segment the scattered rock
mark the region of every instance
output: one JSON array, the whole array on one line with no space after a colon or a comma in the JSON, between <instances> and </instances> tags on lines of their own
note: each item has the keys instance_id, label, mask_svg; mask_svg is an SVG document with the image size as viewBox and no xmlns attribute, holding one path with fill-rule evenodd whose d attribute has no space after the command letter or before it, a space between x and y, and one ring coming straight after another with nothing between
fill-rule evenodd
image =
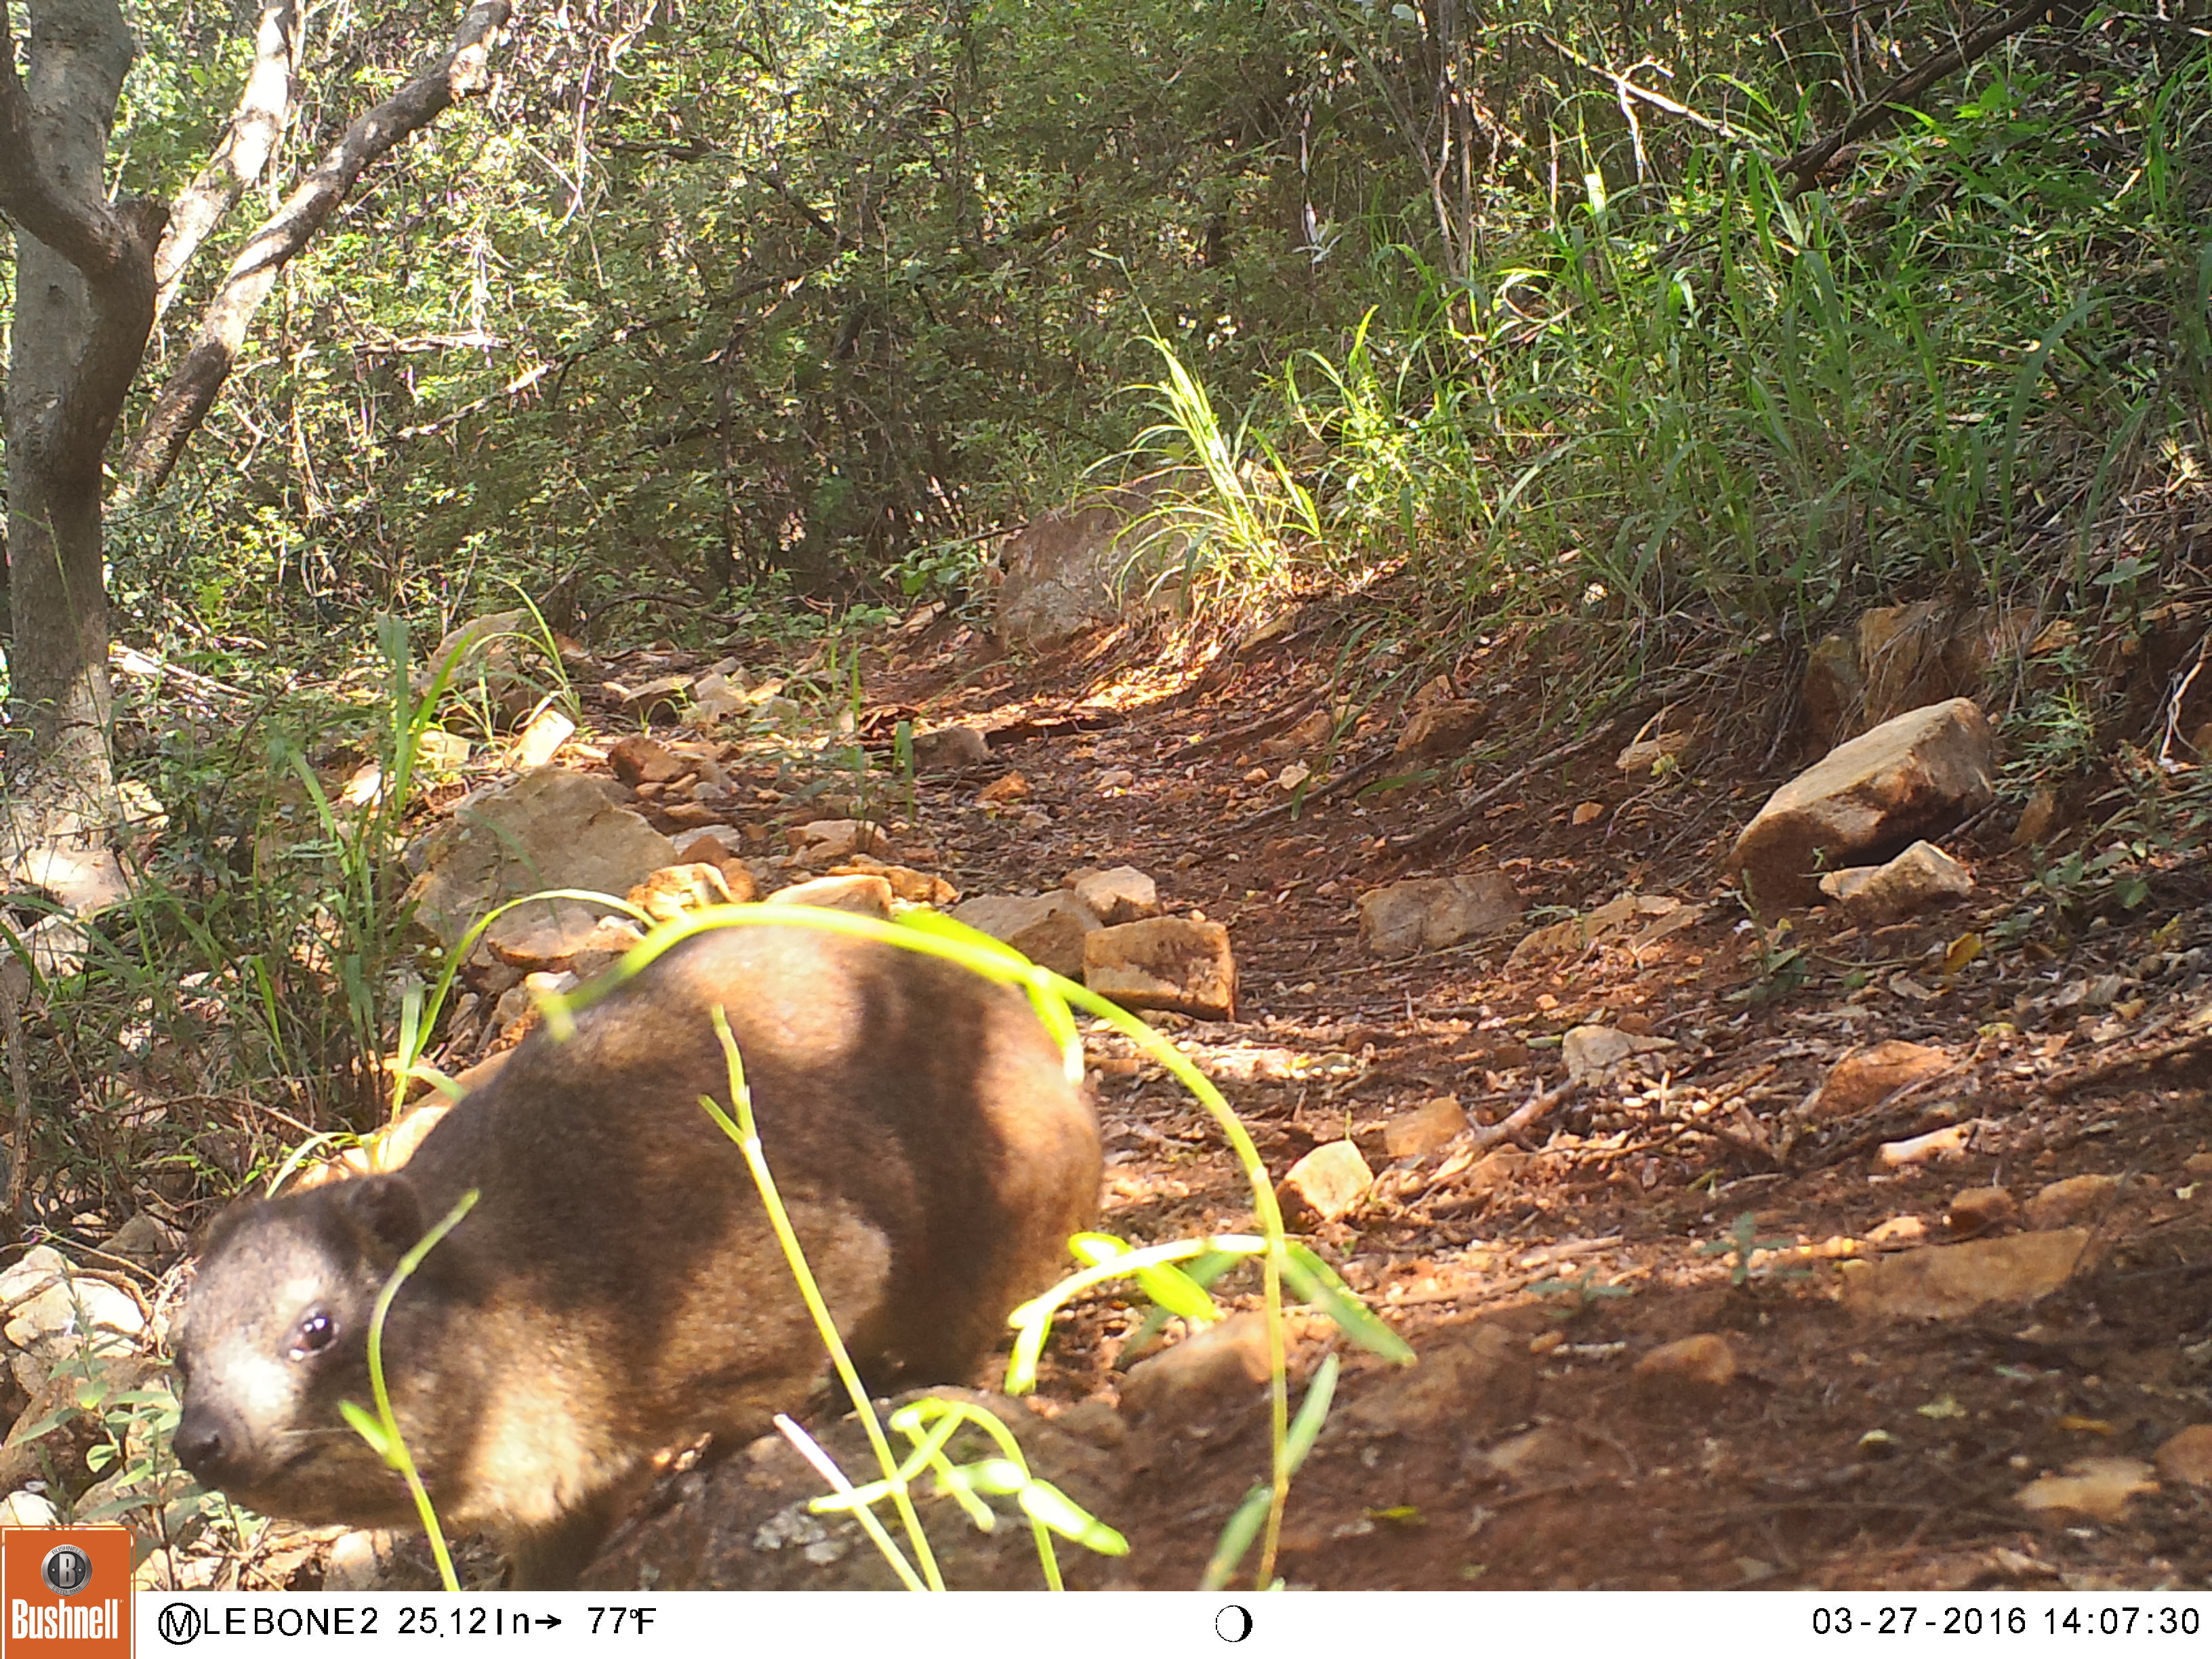
<instances>
[{"instance_id":1,"label":"scattered rock","mask_svg":"<svg viewBox=\"0 0 2212 1659\"><path fill-rule=\"evenodd\" d=\"M404 1559L398 1548L398 1535L390 1531L355 1529L344 1532L331 1543L325 1560L322 1589L326 1592L356 1592L390 1588L409 1588L392 1582L405 1574Z\"/></svg>"},{"instance_id":2,"label":"scattered rock","mask_svg":"<svg viewBox=\"0 0 2212 1659\"><path fill-rule=\"evenodd\" d=\"M1280 1182L1284 1200L1324 1221L1334 1221L1352 1208L1373 1184L1373 1175L1355 1144L1347 1139L1326 1143L1314 1148L1294 1164Z\"/></svg>"},{"instance_id":3,"label":"scattered rock","mask_svg":"<svg viewBox=\"0 0 2212 1659\"><path fill-rule=\"evenodd\" d=\"M1920 840L1885 865L1833 871L1820 878L1820 892L1838 901L1854 920L1866 926L1880 926L1972 895L1973 878L1965 867L1930 843Z\"/></svg>"},{"instance_id":4,"label":"scattered rock","mask_svg":"<svg viewBox=\"0 0 2212 1659\"><path fill-rule=\"evenodd\" d=\"M1723 1336L1706 1332L1671 1341L1647 1352L1636 1364L1633 1373L1638 1381L1648 1386L1715 1391L1733 1382L1739 1370L1733 1348Z\"/></svg>"},{"instance_id":5,"label":"scattered rock","mask_svg":"<svg viewBox=\"0 0 2212 1659\"><path fill-rule=\"evenodd\" d=\"M189 1241L184 1231L148 1212L142 1211L129 1218L108 1242L106 1248L114 1254L163 1263L181 1255Z\"/></svg>"},{"instance_id":6,"label":"scattered rock","mask_svg":"<svg viewBox=\"0 0 2212 1659\"><path fill-rule=\"evenodd\" d=\"M1534 1160L1534 1155L1506 1146L1495 1150L1473 1162L1454 1183L1457 1190L1471 1198L1485 1198L1511 1187L1521 1175Z\"/></svg>"},{"instance_id":7,"label":"scattered rock","mask_svg":"<svg viewBox=\"0 0 2212 1659\"><path fill-rule=\"evenodd\" d=\"M793 826L786 833L787 843L802 863L817 867L874 851L880 837L878 826L870 822L849 818L826 818Z\"/></svg>"},{"instance_id":8,"label":"scattered rock","mask_svg":"<svg viewBox=\"0 0 2212 1659\"><path fill-rule=\"evenodd\" d=\"M890 920L892 894L889 883L882 876L872 875L826 876L799 883L769 895L763 903L806 906L847 911Z\"/></svg>"},{"instance_id":9,"label":"scattered rock","mask_svg":"<svg viewBox=\"0 0 2212 1659\"><path fill-rule=\"evenodd\" d=\"M134 1297L106 1281L83 1276L52 1246L40 1245L0 1275L0 1304L9 1308L0 1333L9 1345L51 1365L84 1352L98 1354L127 1354L146 1327L145 1315Z\"/></svg>"},{"instance_id":10,"label":"scattered rock","mask_svg":"<svg viewBox=\"0 0 2212 1659\"><path fill-rule=\"evenodd\" d=\"M983 733L971 726L957 725L914 733L911 740L914 765L917 775L956 771L988 763L992 756Z\"/></svg>"},{"instance_id":11,"label":"scattered rock","mask_svg":"<svg viewBox=\"0 0 2212 1659\"><path fill-rule=\"evenodd\" d=\"M1487 707L1478 702L1439 698L1417 709L1401 732L1394 748L1394 757L1401 761L1462 754L1480 737L1489 723Z\"/></svg>"},{"instance_id":12,"label":"scattered rock","mask_svg":"<svg viewBox=\"0 0 2212 1659\"><path fill-rule=\"evenodd\" d=\"M674 830L720 830L727 827L724 821L724 809L697 800L684 800L662 804L657 807L659 819Z\"/></svg>"},{"instance_id":13,"label":"scattered rock","mask_svg":"<svg viewBox=\"0 0 2212 1659\"><path fill-rule=\"evenodd\" d=\"M1810 1108L1815 1115L1825 1117L1848 1116L1870 1109L1905 1086L1930 1079L1951 1067L1951 1056L1941 1048L1892 1039L1844 1056L1830 1070Z\"/></svg>"},{"instance_id":14,"label":"scattered rock","mask_svg":"<svg viewBox=\"0 0 2212 1659\"><path fill-rule=\"evenodd\" d=\"M1547 1486L1583 1480L1592 1472L1593 1458L1580 1437L1565 1425L1554 1423L1530 1429L1489 1448L1466 1460L1470 1476L1505 1481L1519 1487Z\"/></svg>"},{"instance_id":15,"label":"scattered rock","mask_svg":"<svg viewBox=\"0 0 2212 1659\"><path fill-rule=\"evenodd\" d=\"M506 900L548 888L564 887L622 893L674 859L674 847L635 813L611 802L598 780L547 767L466 800L422 845L423 871L409 890L416 921L450 949L481 914Z\"/></svg>"},{"instance_id":16,"label":"scattered rock","mask_svg":"<svg viewBox=\"0 0 2212 1659\"><path fill-rule=\"evenodd\" d=\"M759 897L759 885L749 866L719 835L703 832L692 837L676 853L678 864L710 863L719 870L735 902L753 902Z\"/></svg>"},{"instance_id":17,"label":"scattered rock","mask_svg":"<svg viewBox=\"0 0 2212 1659\"><path fill-rule=\"evenodd\" d=\"M1831 751L1824 759L1777 791L1739 836L1728 863L1745 873L1757 901L1767 906L1810 903L1817 897L1819 869L1845 865L1948 830L1992 800L1996 739L1980 708L1963 697L1899 715Z\"/></svg>"},{"instance_id":18,"label":"scattered rock","mask_svg":"<svg viewBox=\"0 0 2212 1659\"><path fill-rule=\"evenodd\" d=\"M1981 608L1962 614L1940 601L1869 610L1847 633L1829 635L1813 647L1802 686L1808 722L1820 742L1829 744L1904 712L1949 697L1973 695L1995 662L2027 648L2034 624L2033 611L2020 607Z\"/></svg>"},{"instance_id":19,"label":"scattered rock","mask_svg":"<svg viewBox=\"0 0 2212 1659\"><path fill-rule=\"evenodd\" d=\"M445 673L448 690L473 684L479 672L495 698L505 704L508 693L520 689L520 653L531 647L533 619L526 610L515 609L480 616L448 631L432 653L424 669L410 677L416 692L423 694Z\"/></svg>"},{"instance_id":20,"label":"scattered rock","mask_svg":"<svg viewBox=\"0 0 2212 1659\"><path fill-rule=\"evenodd\" d=\"M1039 896L982 896L960 902L950 913L952 918L1011 946L1040 965L1071 979L1083 979L1085 970L1085 940L1101 926L1091 910L1065 892Z\"/></svg>"},{"instance_id":21,"label":"scattered rock","mask_svg":"<svg viewBox=\"0 0 2212 1659\"><path fill-rule=\"evenodd\" d=\"M752 706L752 699L746 695L744 687L720 672L708 672L690 687L690 702L683 720L686 727L704 732L721 723L743 717Z\"/></svg>"},{"instance_id":22,"label":"scattered rock","mask_svg":"<svg viewBox=\"0 0 2212 1659\"><path fill-rule=\"evenodd\" d=\"M1616 769L1625 774L1647 774L1654 771L1669 759L1679 763L1687 753L1692 743L1692 735L1687 732L1661 732L1626 744L1616 757Z\"/></svg>"},{"instance_id":23,"label":"scattered rock","mask_svg":"<svg viewBox=\"0 0 2212 1659\"><path fill-rule=\"evenodd\" d=\"M516 738L509 762L519 771L527 771L547 764L563 743L575 733L575 722L560 710L548 706L533 717Z\"/></svg>"},{"instance_id":24,"label":"scattered rock","mask_svg":"<svg viewBox=\"0 0 2212 1659\"><path fill-rule=\"evenodd\" d=\"M1237 973L1225 926L1176 917L1158 917L1090 932L1084 939L1084 979L1089 987L1131 1010L1164 1009L1215 1021L1235 1018Z\"/></svg>"},{"instance_id":25,"label":"scattered rock","mask_svg":"<svg viewBox=\"0 0 2212 1659\"><path fill-rule=\"evenodd\" d=\"M1917 1215L1900 1215L1886 1218L1867 1233L1867 1242L1880 1246L1890 1247L1918 1243L1927 1237L1927 1224Z\"/></svg>"},{"instance_id":26,"label":"scattered rock","mask_svg":"<svg viewBox=\"0 0 2212 1659\"><path fill-rule=\"evenodd\" d=\"M1517 922L1521 914L1520 894L1504 873L1495 871L1448 878L1422 878L1392 884L1363 893L1358 901L1361 938L1369 951L1382 957L1403 957L1422 950L1443 949L1467 939L1493 933Z\"/></svg>"},{"instance_id":27,"label":"scattered rock","mask_svg":"<svg viewBox=\"0 0 2212 1659\"><path fill-rule=\"evenodd\" d=\"M482 945L496 960L524 973L562 971L570 968L578 956L595 946L602 923L608 919L599 907L571 899L545 899L523 902L496 919L483 936Z\"/></svg>"},{"instance_id":28,"label":"scattered rock","mask_svg":"<svg viewBox=\"0 0 2212 1659\"><path fill-rule=\"evenodd\" d=\"M2020 1206L2008 1190L1998 1185L1962 1189L1952 1200L1946 1213L1946 1226L1954 1238L1964 1240L1991 1232L2011 1222L2019 1214Z\"/></svg>"},{"instance_id":29,"label":"scattered rock","mask_svg":"<svg viewBox=\"0 0 2212 1659\"><path fill-rule=\"evenodd\" d=\"M738 902L720 866L702 861L672 865L655 872L625 895L629 902L640 908L657 923L672 921L690 910Z\"/></svg>"},{"instance_id":30,"label":"scattered rock","mask_svg":"<svg viewBox=\"0 0 2212 1659\"><path fill-rule=\"evenodd\" d=\"M1422 1156L1448 1143L1468 1127L1468 1117L1455 1097L1444 1096L1431 1098L1413 1109L1392 1119L1382 1130L1386 1153L1393 1160Z\"/></svg>"},{"instance_id":31,"label":"scattered rock","mask_svg":"<svg viewBox=\"0 0 2212 1659\"><path fill-rule=\"evenodd\" d=\"M1637 1035L1599 1024L1571 1028L1561 1039L1562 1055L1570 1079L1578 1084L1604 1075L1634 1055L1676 1048L1672 1040Z\"/></svg>"},{"instance_id":32,"label":"scattered rock","mask_svg":"<svg viewBox=\"0 0 2212 1659\"><path fill-rule=\"evenodd\" d=\"M1979 1124L1972 1121L1942 1127L1915 1137L1883 1144L1877 1149L1876 1162L1884 1169L1898 1169L1924 1162L1936 1162L1965 1155Z\"/></svg>"},{"instance_id":33,"label":"scattered rock","mask_svg":"<svg viewBox=\"0 0 2212 1659\"><path fill-rule=\"evenodd\" d=\"M1133 866L1124 865L1104 870L1076 872L1066 878L1064 884L1103 924L1119 925L1158 915L1160 908L1156 883L1152 877Z\"/></svg>"},{"instance_id":34,"label":"scattered rock","mask_svg":"<svg viewBox=\"0 0 2212 1659\"><path fill-rule=\"evenodd\" d=\"M1956 1319L1991 1304L2031 1301L2052 1292L2066 1282L2081 1260L2090 1237L2084 1228L2057 1231L2029 1232L1954 1245L1929 1247L1848 1264L1843 1287L1844 1304L1859 1313L1896 1318Z\"/></svg>"},{"instance_id":35,"label":"scattered rock","mask_svg":"<svg viewBox=\"0 0 2212 1659\"><path fill-rule=\"evenodd\" d=\"M2027 1224L2033 1229L2042 1231L2087 1224L2100 1220L2121 1186L2120 1178L2108 1174L2087 1174L2052 1182L2038 1191L2027 1205Z\"/></svg>"},{"instance_id":36,"label":"scattered rock","mask_svg":"<svg viewBox=\"0 0 2212 1659\"><path fill-rule=\"evenodd\" d=\"M608 748L607 759L611 769L622 782L634 788L641 784L666 784L695 769L691 764L649 736L631 733L618 739Z\"/></svg>"},{"instance_id":37,"label":"scattered rock","mask_svg":"<svg viewBox=\"0 0 2212 1659\"><path fill-rule=\"evenodd\" d=\"M1248 1398L1270 1375L1267 1322L1263 1314L1250 1312L1234 1315L1135 1364L1128 1372L1120 1389L1124 1413L1170 1426L1186 1423L1231 1401Z\"/></svg>"},{"instance_id":38,"label":"scattered rock","mask_svg":"<svg viewBox=\"0 0 2212 1659\"><path fill-rule=\"evenodd\" d=\"M2179 1484L2199 1487L2212 1486L2212 1424L2197 1424L2185 1427L2163 1442L2154 1454L2154 1463L2160 1475Z\"/></svg>"},{"instance_id":39,"label":"scattered rock","mask_svg":"<svg viewBox=\"0 0 2212 1659\"><path fill-rule=\"evenodd\" d=\"M948 909L960 902L959 890L943 878L902 865L885 863L861 854L848 863L833 866L827 873L833 875L873 874L887 881L896 900L907 903L933 906Z\"/></svg>"},{"instance_id":40,"label":"scattered rock","mask_svg":"<svg viewBox=\"0 0 2212 1659\"><path fill-rule=\"evenodd\" d=\"M618 708L641 720L673 717L680 712L679 706L695 683L692 676L672 674L653 678L633 688L610 678L603 683L605 690Z\"/></svg>"},{"instance_id":41,"label":"scattered rock","mask_svg":"<svg viewBox=\"0 0 2212 1659\"><path fill-rule=\"evenodd\" d=\"M602 918L565 964L567 971L574 974L579 981L596 976L642 939L644 932L627 916L611 915Z\"/></svg>"},{"instance_id":42,"label":"scattered rock","mask_svg":"<svg viewBox=\"0 0 2212 1659\"><path fill-rule=\"evenodd\" d=\"M2084 1458L2067 1464L2064 1474L2043 1476L2014 1494L2014 1502L2031 1510L2078 1514L2107 1521L2121 1518L2133 1497L2158 1492L2151 1465L2130 1457Z\"/></svg>"}]
</instances>

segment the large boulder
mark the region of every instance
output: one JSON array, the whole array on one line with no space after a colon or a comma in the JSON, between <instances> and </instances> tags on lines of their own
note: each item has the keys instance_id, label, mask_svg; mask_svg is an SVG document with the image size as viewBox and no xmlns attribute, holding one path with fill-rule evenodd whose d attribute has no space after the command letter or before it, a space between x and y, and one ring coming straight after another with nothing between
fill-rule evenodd
<instances>
[{"instance_id":1,"label":"large boulder","mask_svg":"<svg viewBox=\"0 0 2212 1659\"><path fill-rule=\"evenodd\" d=\"M1934 600L1868 611L1849 630L1823 638L1811 650L1802 685L1808 723L1821 743L1832 744L1902 714L1947 698L1975 694L1993 665L2029 650L2037 621L2033 610L2016 607L1979 608L1962 613Z\"/></svg>"},{"instance_id":2,"label":"large boulder","mask_svg":"<svg viewBox=\"0 0 2212 1659\"><path fill-rule=\"evenodd\" d=\"M481 915L501 902L544 889L571 888L621 896L675 859L674 845L634 812L612 802L605 782L556 768L545 768L465 801L424 847L424 868L409 890L417 923L450 949ZM589 931L593 919L565 901L549 901L511 912L495 928Z\"/></svg>"},{"instance_id":3,"label":"large boulder","mask_svg":"<svg viewBox=\"0 0 2212 1659\"><path fill-rule=\"evenodd\" d=\"M1821 871L1882 861L1918 840L1941 835L1993 800L1996 733L1982 711L1968 699L1955 698L1898 716L1842 745L1775 793L1741 833L1729 859L1729 866L1747 874L1754 900L1766 905L1800 905L1817 901Z\"/></svg>"},{"instance_id":4,"label":"large boulder","mask_svg":"<svg viewBox=\"0 0 2212 1659\"><path fill-rule=\"evenodd\" d=\"M1085 630L1148 607L1160 595L1159 579L1182 562L1192 542L1187 529L1177 526L1170 503L1177 492L1194 482L1188 472L1173 470L1105 491L1081 504L1039 514L1009 540L1000 555L1003 575L997 593L996 633L1006 645L1049 647Z\"/></svg>"}]
</instances>

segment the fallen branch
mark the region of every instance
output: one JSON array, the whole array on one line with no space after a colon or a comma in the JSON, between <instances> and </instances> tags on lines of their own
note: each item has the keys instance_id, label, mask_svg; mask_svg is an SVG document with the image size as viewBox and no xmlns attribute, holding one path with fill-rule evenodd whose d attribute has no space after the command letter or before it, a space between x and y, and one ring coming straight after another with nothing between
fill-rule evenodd
<instances>
[{"instance_id":1,"label":"fallen branch","mask_svg":"<svg viewBox=\"0 0 2212 1659\"><path fill-rule=\"evenodd\" d=\"M1539 1090L1527 1103L1495 1124L1478 1127L1468 1133L1468 1146L1475 1150L1487 1149L1512 1138L1548 1113L1550 1109L1571 1096L1580 1085L1581 1079L1571 1078L1547 1090Z\"/></svg>"},{"instance_id":2,"label":"fallen branch","mask_svg":"<svg viewBox=\"0 0 2212 1659\"><path fill-rule=\"evenodd\" d=\"M2046 1097L2057 1099L2090 1086L2150 1069L2178 1059L2212 1052L2212 1030L2202 1030L2095 1061L2045 1080L2038 1091Z\"/></svg>"}]
</instances>

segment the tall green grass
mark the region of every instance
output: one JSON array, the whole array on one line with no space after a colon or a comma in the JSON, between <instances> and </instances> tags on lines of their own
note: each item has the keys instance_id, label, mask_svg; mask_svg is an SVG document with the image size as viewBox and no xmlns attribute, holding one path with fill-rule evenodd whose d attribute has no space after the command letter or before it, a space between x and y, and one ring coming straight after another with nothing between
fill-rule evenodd
<instances>
[{"instance_id":1,"label":"tall green grass","mask_svg":"<svg viewBox=\"0 0 2212 1659\"><path fill-rule=\"evenodd\" d=\"M1832 188L1797 194L1762 155L1786 150L1804 124L1754 103L1732 118L1765 132L1761 149L1702 133L1674 134L1674 166L1622 186L1620 161L1571 123L1548 134L1560 188L1529 161L1503 174L1485 260L1454 283L1379 212L1367 226L1378 302L1335 343L1290 354L1255 428L1303 444L1322 535L1340 557L1406 562L1428 607L1483 618L1582 624L1589 656L1632 666L1696 635L1806 638L1855 607L1922 593L2079 607L2112 603L2118 510L2133 495L2203 477L2212 244L2202 209L2212 195L2212 55L2145 62L2140 79L2102 82L2103 114L2086 141L2079 71L2051 66L2029 41L1978 64L1863 152ZM2156 574L2127 566L2131 592Z\"/></svg>"}]
</instances>

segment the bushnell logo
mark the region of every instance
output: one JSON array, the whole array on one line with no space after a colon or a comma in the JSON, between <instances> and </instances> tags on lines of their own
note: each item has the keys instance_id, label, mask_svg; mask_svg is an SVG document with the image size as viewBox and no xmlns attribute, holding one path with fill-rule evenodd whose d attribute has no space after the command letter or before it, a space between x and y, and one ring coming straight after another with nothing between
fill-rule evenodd
<instances>
[{"instance_id":1,"label":"bushnell logo","mask_svg":"<svg viewBox=\"0 0 2212 1659\"><path fill-rule=\"evenodd\" d=\"M129 1535L119 1528L9 1528L0 1530L0 1597L7 1604L0 1625L0 1659L124 1659L131 1653L132 1590Z\"/></svg>"}]
</instances>

